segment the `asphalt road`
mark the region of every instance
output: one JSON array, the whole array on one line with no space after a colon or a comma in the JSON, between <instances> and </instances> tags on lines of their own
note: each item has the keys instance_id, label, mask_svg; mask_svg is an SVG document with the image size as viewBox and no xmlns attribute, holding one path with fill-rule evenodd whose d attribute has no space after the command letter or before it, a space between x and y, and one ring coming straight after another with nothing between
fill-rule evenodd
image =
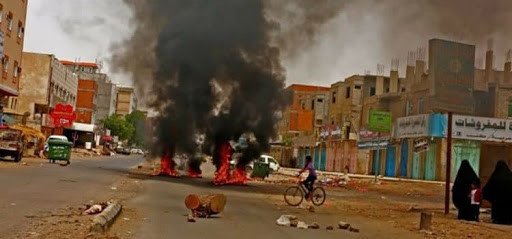
<instances>
[{"instance_id":1,"label":"asphalt road","mask_svg":"<svg viewBox=\"0 0 512 239\"><path fill-rule=\"evenodd\" d=\"M311 213L304 209L288 208L278 208L271 200L269 195L280 195L284 190L285 186L251 182L249 186L228 186L218 187L210 185L213 167L203 164L203 171L209 172L204 179L196 179L182 178L178 179L157 177L148 178L142 182L144 188L143 192L129 202L126 206L138 209L144 216L139 229L134 231L135 238L222 238L226 239L273 238L407 238L421 238L419 235L408 231L394 228L389 224L362 217L352 217L348 218L341 215L334 215L327 211ZM199 219L194 223L187 222L186 216L189 212L184 205L184 198L191 193L197 194L218 193L224 193L227 197L227 204L224 212L219 218ZM302 230L295 228L276 226L276 220L280 215L292 213L308 223L316 222L322 226L320 230ZM339 220L348 221L360 229L360 234L341 230L328 231L324 228L329 225L336 226Z\"/></svg>"},{"instance_id":2,"label":"asphalt road","mask_svg":"<svg viewBox=\"0 0 512 239\"><path fill-rule=\"evenodd\" d=\"M64 167L54 164L50 164L44 160L26 160L29 166L9 166L10 162L0 162L4 167L0 167L0 238L13 238L14 233L29 230L27 226L29 222L28 216L52 211L57 208L80 205L94 199L110 190L110 185L117 179L127 173L129 168L143 161L142 157L135 157L118 156L102 158L82 159L73 159L70 166Z\"/></svg>"}]
</instances>

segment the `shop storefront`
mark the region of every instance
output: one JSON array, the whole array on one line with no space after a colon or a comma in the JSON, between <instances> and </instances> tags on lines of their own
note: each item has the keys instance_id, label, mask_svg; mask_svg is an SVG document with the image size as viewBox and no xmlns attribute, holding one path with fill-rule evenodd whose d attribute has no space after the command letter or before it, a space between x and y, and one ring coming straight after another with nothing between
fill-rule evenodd
<instances>
[{"instance_id":1,"label":"shop storefront","mask_svg":"<svg viewBox=\"0 0 512 239\"><path fill-rule=\"evenodd\" d=\"M453 130L454 146L452 152L452 179L453 180L462 160L468 160L470 164L481 179L482 183L486 182L493 171L496 164L499 160L503 160L511 164L512 162L511 148L512 144L512 120L494 118L454 115L452 125Z\"/></svg>"},{"instance_id":2,"label":"shop storefront","mask_svg":"<svg viewBox=\"0 0 512 239\"><path fill-rule=\"evenodd\" d=\"M395 155L397 154L389 153L388 155L387 151L396 151L396 147L395 149L394 146L390 146L391 133L381 133L370 131L366 127L361 127L359 133L359 140L357 146L359 151L368 151L369 156L369 162L366 163L366 167L368 168L368 173L373 175L378 174L385 174L387 165L386 164L392 165L396 158ZM390 169L392 166L389 166Z\"/></svg>"}]
</instances>

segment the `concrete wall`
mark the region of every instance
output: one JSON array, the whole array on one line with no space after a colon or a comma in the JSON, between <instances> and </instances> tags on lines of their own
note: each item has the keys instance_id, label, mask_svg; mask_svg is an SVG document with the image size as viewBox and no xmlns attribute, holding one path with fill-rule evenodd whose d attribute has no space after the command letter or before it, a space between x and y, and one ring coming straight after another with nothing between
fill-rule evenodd
<instances>
[{"instance_id":1,"label":"concrete wall","mask_svg":"<svg viewBox=\"0 0 512 239\"><path fill-rule=\"evenodd\" d=\"M119 115L125 115L131 113L132 107L132 99L133 89L129 88L119 88L117 95L116 104L116 114Z\"/></svg>"},{"instance_id":2,"label":"concrete wall","mask_svg":"<svg viewBox=\"0 0 512 239\"><path fill-rule=\"evenodd\" d=\"M496 89L496 94L494 104L495 112L495 116L493 117L500 118L510 118L509 114L508 116L509 103L512 99L512 88L498 88L500 89Z\"/></svg>"},{"instance_id":3,"label":"concrete wall","mask_svg":"<svg viewBox=\"0 0 512 239\"><path fill-rule=\"evenodd\" d=\"M17 67L22 66L23 62L22 57L22 53L24 42L24 29L26 20L27 6L27 1L0 0L0 4L3 8L3 12L1 20L0 29L4 34L3 46L4 56L3 54L6 64L0 64L1 81L0 82L0 96L13 96L18 94L20 83L20 75L24 70L18 71ZM9 13L12 13L12 22L10 30L8 24Z\"/></svg>"},{"instance_id":4,"label":"concrete wall","mask_svg":"<svg viewBox=\"0 0 512 239\"><path fill-rule=\"evenodd\" d=\"M55 107L58 103L71 105L74 107L76 106L76 102L78 86L78 76L73 72L63 65L59 60L52 56L51 62L50 95L50 101L49 103L50 107Z\"/></svg>"},{"instance_id":5,"label":"concrete wall","mask_svg":"<svg viewBox=\"0 0 512 239\"><path fill-rule=\"evenodd\" d=\"M35 53L24 53L22 66L23 70L23 74L21 75L20 86L20 95L9 100L9 108L12 112L21 115L28 111L31 115L30 119L33 119L34 113L34 108L35 104L47 105L49 102L49 93L50 75L51 73L50 66L52 59L52 55L39 54Z\"/></svg>"}]
</instances>

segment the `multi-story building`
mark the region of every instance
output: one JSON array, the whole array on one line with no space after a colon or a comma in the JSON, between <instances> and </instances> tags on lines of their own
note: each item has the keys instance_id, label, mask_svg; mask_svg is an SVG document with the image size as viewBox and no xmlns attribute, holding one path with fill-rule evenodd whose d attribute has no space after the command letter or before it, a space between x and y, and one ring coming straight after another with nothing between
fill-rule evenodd
<instances>
[{"instance_id":1,"label":"multi-story building","mask_svg":"<svg viewBox=\"0 0 512 239\"><path fill-rule=\"evenodd\" d=\"M78 75L80 79L84 80L84 84L88 81L95 81L97 92L95 92L94 98L92 101L94 106L93 111L83 109L84 111L84 119L90 117L86 115L90 113L94 116L90 123L98 125L99 121L115 113L116 89L116 85L112 83L109 79L107 74L99 72L99 65L95 63L80 62L62 61L62 63L72 70ZM84 100L90 103L90 98L84 99ZM82 90L88 90L87 88Z\"/></svg>"},{"instance_id":2,"label":"multi-story building","mask_svg":"<svg viewBox=\"0 0 512 239\"><path fill-rule=\"evenodd\" d=\"M22 69L22 57L24 38L25 25L27 10L27 4L28 0L13 1L11 0L0 0L0 57L2 65L0 85L0 113L3 107L7 107L8 96L17 96L19 93L19 82Z\"/></svg>"},{"instance_id":3,"label":"multi-story building","mask_svg":"<svg viewBox=\"0 0 512 239\"><path fill-rule=\"evenodd\" d=\"M76 122L80 123L89 124L94 124L96 117L96 93L98 89L98 86L95 80L89 79L79 79L78 84L78 90L76 108L75 112L77 116Z\"/></svg>"},{"instance_id":4,"label":"multi-story building","mask_svg":"<svg viewBox=\"0 0 512 239\"><path fill-rule=\"evenodd\" d=\"M18 97L9 97L7 109L6 107L4 112L19 115L27 115L28 119L27 123L37 128L44 127L53 127L48 117L48 113L58 104L71 105L75 107L77 95L77 91L78 79L76 74L66 68L54 55L46 54L24 52L23 54L21 67L24 69L19 82L20 88Z\"/></svg>"},{"instance_id":5,"label":"multi-story building","mask_svg":"<svg viewBox=\"0 0 512 239\"><path fill-rule=\"evenodd\" d=\"M311 154L315 151L317 136L321 128L328 120L330 93L330 87L294 84L286 88L293 93L293 103L283 112L279 128L279 134L282 142L290 146L293 153L286 153L287 157L282 157L283 160L288 160L291 158L299 158L295 164L303 164L304 156ZM280 162L285 165L290 163L286 161ZM318 153L318 158L321 153Z\"/></svg>"},{"instance_id":6,"label":"multi-story building","mask_svg":"<svg viewBox=\"0 0 512 239\"><path fill-rule=\"evenodd\" d=\"M117 89L116 110L115 114L119 115L124 116L131 113L132 112L137 109L137 99L133 88L124 86L119 86Z\"/></svg>"}]
</instances>

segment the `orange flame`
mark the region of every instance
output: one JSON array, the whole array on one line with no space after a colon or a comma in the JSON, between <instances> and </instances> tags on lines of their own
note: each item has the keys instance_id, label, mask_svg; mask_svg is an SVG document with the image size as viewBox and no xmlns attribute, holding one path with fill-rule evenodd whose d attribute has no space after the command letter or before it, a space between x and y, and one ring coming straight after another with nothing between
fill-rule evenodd
<instances>
[{"instance_id":1,"label":"orange flame","mask_svg":"<svg viewBox=\"0 0 512 239\"><path fill-rule=\"evenodd\" d=\"M174 161L173 161L170 153L168 151L161 159L161 167L160 171L158 171L152 174L152 175L157 176L163 176L180 177L179 172L175 169L175 165Z\"/></svg>"},{"instance_id":2,"label":"orange flame","mask_svg":"<svg viewBox=\"0 0 512 239\"><path fill-rule=\"evenodd\" d=\"M187 171L188 177L193 178L202 178L202 177L201 173L203 172L198 172L190 168L189 167Z\"/></svg>"},{"instance_id":3,"label":"orange flame","mask_svg":"<svg viewBox=\"0 0 512 239\"><path fill-rule=\"evenodd\" d=\"M216 185L234 184L239 185L247 185L247 179L245 167L242 165L238 165L234 171L232 176L230 176L229 171L229 164L232 155L232 151L231 147L229 143L222 143L220 151L220 166L216 173L215 172L215 177L213 183Z\"/></svg>"},{"instance_id":4,"label":"orange flame","mask_svg":"<svg viewBox=\"0 0 512 239\"><path fill-rule=\"evenodd\" d=\"M221 145L220 154L220 166L215 174L215 177L213 183L216 185L222 185L227 183L229 179L229 162L231 158L231 147L228 143L224 143Z\"/></svg>"},{"instance_id":5,"label":"orange flame","mask_svg":"<svg viewBox=\"0 0 512 239\"><path fill-rule=\"evenodd\" d=\"M231 177L228 181L228 184L242 185L246 185L247 183L247 174L244 166L243 165L241 166L237 166Z\"/></svg>"}]
</instances>

